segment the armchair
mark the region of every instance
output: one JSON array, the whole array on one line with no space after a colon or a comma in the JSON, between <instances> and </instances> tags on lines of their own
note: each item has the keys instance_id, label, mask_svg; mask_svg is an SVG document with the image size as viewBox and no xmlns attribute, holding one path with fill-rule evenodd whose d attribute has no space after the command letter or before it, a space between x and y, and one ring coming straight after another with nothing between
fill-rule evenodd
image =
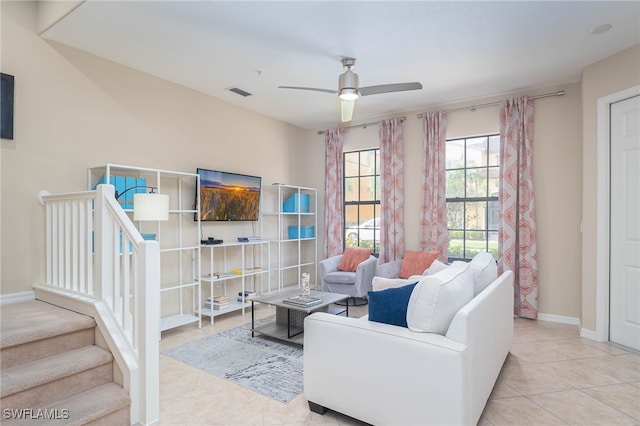
<instances>
[{"instance_id":1,"label":"armchair","mask_svg":"<svg viewBox=\"0 0 640 426\"><path fill-rule=\"evenodd\" d=\"M372 280L375 275L378 261L376 257L372 256L358 264L355 272L338 270L338 266L342 259L343 255L336 255L328 258L319 262L322 286L322 291L346 294L353 298L355 303L355 298L367 298L368 291L372 291Z\"/></svg>"}]
</instances>

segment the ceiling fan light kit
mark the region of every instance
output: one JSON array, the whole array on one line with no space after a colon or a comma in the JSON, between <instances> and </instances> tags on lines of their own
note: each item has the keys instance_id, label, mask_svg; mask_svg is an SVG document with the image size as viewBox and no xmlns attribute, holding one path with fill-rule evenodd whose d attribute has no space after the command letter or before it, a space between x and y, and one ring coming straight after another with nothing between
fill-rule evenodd
<instances>
[{"instance_id":1,"label":"ceiling fan light kit","mask_svg":"<svg viewBox=\"0 0 640 426\"><path fill-rule=\"evenodd\" d=\"M359 76L351 70L355 66L356 58L347 57L342 59L342 64L345 72L339 75L338 91L332 90L315 88L292 86L279 86L279 88L316 91L325 92L335 94L336 92L341 100L341 122L351 121L356 100L361 96L371 95L385 93L412 90L419 90L423 88L420 82L389 84L363 87L359 88Z\"/></svg>"}]
</instances>

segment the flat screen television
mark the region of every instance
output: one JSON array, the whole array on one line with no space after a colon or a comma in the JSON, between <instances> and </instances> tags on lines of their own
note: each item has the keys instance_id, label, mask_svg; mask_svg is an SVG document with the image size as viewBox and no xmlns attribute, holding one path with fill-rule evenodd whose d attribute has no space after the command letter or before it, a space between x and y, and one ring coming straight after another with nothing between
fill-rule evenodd
<instances>
[{"instance_id":1,"label":"flat screen television","mask_svg":"<svg viewBox=\"0 0 640 426\"><path fill-rule=\"evenodd\" d=\"M197 173L200 177L200 221L257 221L259 217L261 185L261 177L198 168Z\"/></svg>"}]
</instances>

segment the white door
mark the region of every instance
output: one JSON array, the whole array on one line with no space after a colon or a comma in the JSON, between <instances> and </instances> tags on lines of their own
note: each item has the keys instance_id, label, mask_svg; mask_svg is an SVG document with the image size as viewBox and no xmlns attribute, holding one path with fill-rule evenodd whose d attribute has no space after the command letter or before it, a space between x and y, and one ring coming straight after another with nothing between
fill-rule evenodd
<instances>
[{"instance_id":1,"label":"white door","mask_svg":"<svg viewBox=\"0 0 640 426\"><path fill-rule=\"evenodd\" d=\"M611 144L611 166L610 255L610 341L635 349L640 351L640 95L611 104L610 114Z\"/></svg>"}]
</instances>

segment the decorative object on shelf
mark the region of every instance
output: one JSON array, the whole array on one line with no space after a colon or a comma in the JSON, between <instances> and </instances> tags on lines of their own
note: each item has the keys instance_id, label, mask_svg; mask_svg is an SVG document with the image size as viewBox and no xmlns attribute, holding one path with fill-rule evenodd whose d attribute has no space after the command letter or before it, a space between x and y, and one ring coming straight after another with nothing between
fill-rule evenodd
<instances>
[{"instance_id":1,"label":"decorative object on shelf","mask_svg":"<svg viewBox=\"0 0 640 426\"><path fill-rule=\"evenodd\" d=\"M147 221L167 221L169 218L169 196L165 194L159 194L154 192L158 188L149 186L133 186L120 193L116 193L115 199L117 200L131 190L141 188L150 189L151 193L135 193L133 199L134 220Z\"/></svg>"},{"instance_id":2,"label":"decorative object on shelf","mask_svg":"<svg viewBox=\"0 0 640 426\"><path fill-rule=\"evenodd\" d=\"M301 277L302 287L302 294L306 296L310 296L310 274L308 273L302 273L302 279Z\"/></svg>"}]
</instances>

